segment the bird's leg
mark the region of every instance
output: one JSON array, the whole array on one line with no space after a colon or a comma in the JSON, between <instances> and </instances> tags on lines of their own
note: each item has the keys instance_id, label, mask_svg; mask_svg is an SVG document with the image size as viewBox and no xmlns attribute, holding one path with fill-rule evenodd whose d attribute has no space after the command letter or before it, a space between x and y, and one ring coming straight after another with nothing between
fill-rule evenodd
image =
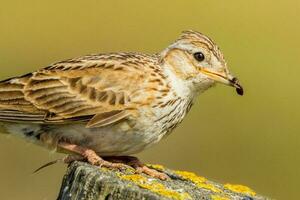
<instances>
[{"instance_id":1,"label":"bird's leg","mask_svg":"<svg viewBox=\"0 0 300 200\"><path fill-rule=\"evenodd\" d=\"M105 157L105 159L111 162L114 162L123 163L132 167L136 170L136 173L143 173L155 178L162 179L160 180L165 180L169 178L167 174L158 171L154 169L149 168L136 157L128 156L112 156L110 157Z\"/></svg>"},{"instance_id":2,"label":"bird's leg","mask_svg":"<svg viewBox=\"0 0 300 200\"><path fill-rule=\"evenodd\" d=\"M96 154L96 152L90 149L77 145L64 142L59 142L57 145L57 147L61 148L68 151L78 154L84 158L92 165L103 167L118 169L122 170L127 168L127 166L121 163L113 163L105 160ZM67 157L66 160L67 161L71 162L74 161L71 157Z\"/></svg>"}]
</instances>

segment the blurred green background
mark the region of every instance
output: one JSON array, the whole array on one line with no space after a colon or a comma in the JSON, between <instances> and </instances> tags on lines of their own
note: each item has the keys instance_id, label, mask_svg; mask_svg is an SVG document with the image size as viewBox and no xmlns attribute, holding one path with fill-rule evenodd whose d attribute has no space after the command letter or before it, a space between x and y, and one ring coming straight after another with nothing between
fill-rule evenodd
<instances>
[{"instance_id":1,"label":"blurred green background","mask_svg":"<svg viewBox=\"0 0 300 200\"><path fill-rule=\"evenodd\" d=\"M233 89L221 85L203 94L184 121L168 138L155 147L140 154L140 158L149 163L159 163L171 168L189 170L216 181L243 184L249 186L259 193L278 199L299 199L300 159L299 87L300 61L300 0L263 1L259 0L246 1L234 0L221 1L211 0L191 0L187 1L177 0L116 0L110 1L98 0L74 1L66 0L62 1L12 0L1 2L0 13L0 79L32 71L56 61L92 53L124 51L134 51L150 53L159 52L177 38L182 30L191 29L198 30L212 37L222 49L232 72L238 76L245 89L245 96L241 97L236 95ZM37 174L31 172L41 165L61 156L34 145L29 144L17 138L0 135L0 199L55 199L66 167L62 165L53 166Z\"/></svg>"}]
</instances>

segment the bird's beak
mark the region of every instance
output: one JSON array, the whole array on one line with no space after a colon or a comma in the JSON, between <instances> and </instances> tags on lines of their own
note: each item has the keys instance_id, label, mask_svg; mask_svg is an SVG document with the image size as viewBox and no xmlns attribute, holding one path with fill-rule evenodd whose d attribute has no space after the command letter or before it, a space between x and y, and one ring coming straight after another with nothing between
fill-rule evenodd
<instances>
[{"instance_id":1,"label":"bird's beak","mask_svg":"<svg viewBox=\"0 0 300 200\"><path fill-rule=\"evenodd\" d=\"M236 88L236 92L240 95L243 95L244 91L243 92L243 88L240 84L237 78L232 76L233 75L229 75L224 72L218 72L207 70L202 68L201 67L200 72L206 75L213 80L219 82Z\"/></svg>"}]
</instances>

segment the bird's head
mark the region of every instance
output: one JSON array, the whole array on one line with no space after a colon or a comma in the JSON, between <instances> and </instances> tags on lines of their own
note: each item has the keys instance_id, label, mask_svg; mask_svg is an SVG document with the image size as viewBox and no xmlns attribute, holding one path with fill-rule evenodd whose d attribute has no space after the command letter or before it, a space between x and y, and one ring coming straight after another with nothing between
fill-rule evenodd
<instances>
[{"instance_id":1,"label":"bird's head","mask_svg":"<svg viewBox=\"0 0 300 200\"><path fill-rule=\"evenodd\" d=\"M222 53L216 44L208 37L198 32L194 31L184 31L179 39L177 40L161 53L161 60L178 78L188 82L192 83L193 87L199 90L204 90L212 86L216 83L222 83L231 86L235 87L238 94L241 95L243 94L243 88L239 83L237 78L230 74L226 63Z\"/></svg>"}]
</instances>

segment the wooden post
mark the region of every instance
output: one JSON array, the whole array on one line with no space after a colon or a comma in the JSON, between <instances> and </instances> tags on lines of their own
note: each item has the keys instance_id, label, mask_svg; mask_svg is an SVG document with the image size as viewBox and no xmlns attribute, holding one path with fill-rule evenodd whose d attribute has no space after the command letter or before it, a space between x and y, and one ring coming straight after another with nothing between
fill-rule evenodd
<instances>
[{"instance_id":1,"label":"wooden post","mask_svg":"<svg viewBox=\"0 0 300 200\"><path fill-rule=\"evenodd\" d=\"M123 172L114 171L104 168L98 168L82 162L74 162L69 166L66 174L64 177L59 195L57 199L61 200L132 200L183 200L188 199L215 200L265 200L266 198L258 195L246 186L226 184L225 185L213 182L189 172L168 170L161 166L153 165L151 167L167 173L171 179L166 181L163 181L152 178L143 174L135 174L130 169Z\"/></svg>"}]
</instances>

